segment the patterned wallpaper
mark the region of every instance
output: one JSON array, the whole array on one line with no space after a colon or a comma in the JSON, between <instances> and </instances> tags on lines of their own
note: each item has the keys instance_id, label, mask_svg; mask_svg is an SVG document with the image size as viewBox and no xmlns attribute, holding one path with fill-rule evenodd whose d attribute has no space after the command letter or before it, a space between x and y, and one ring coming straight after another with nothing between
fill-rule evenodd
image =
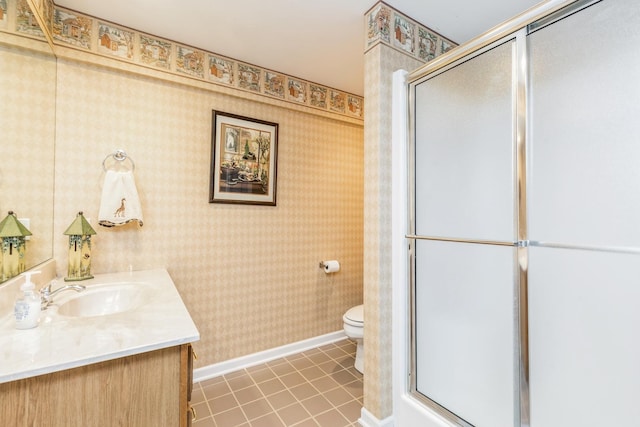
<instances>
[{"instance_id":1,"label":"patterned wallpaper","mask_svg":"<svg viewBox=\"0 0 640 427\"><path fill-rule=\"evenodd\" d=\"M2 134L2 161L0 165L0 221L4 218L9 210L15 211L19 218L31 218L31 223L28 228L33 233L26 245L25 264L28 269L52 256L52 216L51 212L53 205L53 140L55 129L55 58L40 46L41 50L33 50L9 44L13 42L6 34L0 33L0 83L2 100L0 104L0 127ZM24 190L29 188L29 197L25 197Z\"/></svg>"},{"instance_id":2,"label":"patterned wallpaper","mask_svg":"<svg viewBox=\"0 0 640 427\"><path fill-rule=\"evenodd\" d=\"M118 69L122 61L112 58L107 67L99 54L77 50L76 59L57 58L57 89L53 245L59 276L66 274L68 238L62 234L81 209L97 231L92 241L92 273L167 267L202 336L196 346L199 367L340 330L344 311L362 302L363 186L363 124L358 118L284 101L236 87L212 84L191 77L174 79L157 78L158 72L135 64L123 70ZM208 204L210 166L212 109L279 123L277 206ZM134 224L108 229L96 225L104 174L101 162L116 149L123 148L136 163L135 175L145 221L143 228ZM319 260L338 259L342 267L339 273L327 276L318 266ZM33 161L34 171L42 166Z\"/></svg>"},{"instance_id":3,"label":"patterned wallpaper","mask_svg":"<svg viewBox=\"0 0 640 427\"><path fill-rule=\"evenodd\" d=\"M108 69L94 65L59 59L55 188L55 228L54 252L60 275L66 264L65 236L61 234L80 209L95 225L104 175L101 162L117 148L123 148L136 163L135 174L145 220L143 228L133 224L118 228L107 229L93 225L98 233L93 239L93 273L165 267L173 278L203 337L197 345L199 367L342 329L343 311L362 302L363 132L362 126L259 103L259 98L249 100ZM214 109L279 123L277 207L208 204L211 139L211 113ZM343 269L336 275L325 275L317 266L322 259L339 259Z\"/></svg>"},{"instance_id":4,"label":"patterned wallpaper","mask_svg":"<svg viewBox=\"0 0 640 427\"><path fill-rule=\"evenodd\" d=\"M367 117L365 125L365 196L364 200L365 216L364 264L369 267L364 271L364 293L366 336L364 341L366 350L364 394L364 406L376 419L383 420L392 415L393 409L392 380L392 291L390 263L391 249L391 125L392 73L399 69L411 71L451 49L455 44L379 1L365 15L365 94Z\"/></svg>"},{"instance_id":5,"label":"patterned wallpaper","mask_svg":"<svg viewBox=\"0 0 640 427\"><path fill-rule=\"evenodd\" d=\"M364 406L368 411L381 420L391 415L393 403L392 394L392 295L390 262L391 252L391 124L392 73L399 69L412 70L422 66L422 62L384 44L379 44L365 53L365 95L367 114L365 129L365 171L364 226L365 230L364 251L364 264L368 266L364 273L364 298L365 310L364 315L366 327L365 352L367 356L365 363Z\"/></svg>"}]
</instances>

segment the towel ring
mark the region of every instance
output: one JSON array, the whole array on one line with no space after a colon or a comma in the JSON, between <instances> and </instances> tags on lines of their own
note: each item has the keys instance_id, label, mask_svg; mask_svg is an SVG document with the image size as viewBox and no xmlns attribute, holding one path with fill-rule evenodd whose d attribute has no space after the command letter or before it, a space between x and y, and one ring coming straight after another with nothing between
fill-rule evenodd
<instances>
[{"instance_id":1,"label":"towel ring","mask_svg":"<svg viewBox=\"0 0 640 427\"><path fill-rule=\"evenodd\" d=\"M115 160L119 162L122 162L127 159L131 162L132 171L135 171L135 165L134 161L130 158L124 150L120 149L118 149L113 153L105 157L105 158L102 163L104 171L106 172L107 171L106 162L109 157L111 157Z\"/></svg>"}]
</instances>

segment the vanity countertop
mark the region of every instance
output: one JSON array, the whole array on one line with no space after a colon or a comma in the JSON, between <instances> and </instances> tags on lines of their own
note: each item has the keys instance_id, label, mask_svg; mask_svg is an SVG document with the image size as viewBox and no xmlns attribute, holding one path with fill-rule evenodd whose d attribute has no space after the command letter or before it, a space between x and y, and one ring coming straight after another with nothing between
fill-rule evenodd
<instances>
[{"instance_id":1,"label":"vanity countertop","mask_svg":"<svg viewBox=\"0 0 640 427\"><path fill-rule=\"evenodd\" d=\"M57 314L57 305L80 294L67 290L54 298L56 304L41 313L39 327L26 330L17 330L14 326L13 312L0 316L0 383L8 382L127 356L188 343L199 340L199 333L171 278L165 269L150 270L120 273L100 274L91 279L80 282L68 282L58 281L57 288L66 284L80 284L86 286L88 291L109 282L121 286L139 286L145 288L142 302L130 310L107 315L88 317L68 317Z\"/></svg>"}]
</instances>

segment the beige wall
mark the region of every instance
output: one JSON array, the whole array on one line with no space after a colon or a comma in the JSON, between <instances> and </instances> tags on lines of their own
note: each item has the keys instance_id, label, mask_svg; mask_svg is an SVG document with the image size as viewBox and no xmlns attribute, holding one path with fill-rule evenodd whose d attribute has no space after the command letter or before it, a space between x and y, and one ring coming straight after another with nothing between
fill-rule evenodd
<instances>
[{"instance_id":1,"label":"beige wall","mask_svg":"<svg viewBox=\"0 0 640 427\"><path fill-rule=\"evenodd\" d=\"M364 298L365 308L364 315L366 327L365 352L367 356L365 363L364 407L380 421L392 415L392 316L391 257L391 119L392 73L398 69L413 70L424 63L384 44L378 44L365 53L365 108L366 114L365 137L365 207L364 226L365 230L364 251L364 262L367 267L364 272Z\"/></svg>"},{"instance_id":2,"label":"beige wall","mask_svg":"<svg viewBox=\"0 0 640 427\"><path fill-rule=\"evenodd\" d=\"M363 122L301 107L290 108L288 104L213 85L198 85L186 79L166 80L61 58L58 63L56 135L54 252L59 275L66 275L66 236L61 235L81 209L99 233L93 238L93 273L167 267L202 336L196 347L199 367L342 329L342 315L347 308L362 302L363 186ZM210 163L211 117L213 109L279 123L277 207L215 204L208 203ZM130 225L110 230L96 225L103 177L102 160L117 148L125 149L136 164L135 174L144 214L144 226ZM318 268L319 260L338 259L343 267L338 274L326 275Z\"/></svg>"},{"instance_id":3,"label":"beige wall","mask_svg":"<svg viewBox=\"0 0 640 427\"><path fill-rule=\"evenodd\" d=\"M14 211L19 218L31 218L31 223L28 228L33 233L26 247L25 259L26 269L31 268L52 256L52 247L53 165L53 143L55 120L55 58L43 48L43 43L32 42L0 33L0 92L2 99L0 103L1 160L0 165L0 221L7 216L8 211ZM13 45L13 41L22 42L23 46ZM25 189L30 190L25 196Z\"/></svg>"}]
</instances>

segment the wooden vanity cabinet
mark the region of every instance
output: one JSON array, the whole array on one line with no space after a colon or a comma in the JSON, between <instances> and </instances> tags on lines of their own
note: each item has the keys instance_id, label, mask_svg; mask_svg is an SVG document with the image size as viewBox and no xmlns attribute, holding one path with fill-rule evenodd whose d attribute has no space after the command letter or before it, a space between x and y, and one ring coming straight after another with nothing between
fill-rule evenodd
<instances>
[{"instance_id":1,"label":"wooden vanity cabinet","mask_svg":"<svg viewBox=\"0 0 640 427\"><path fill-rule=\"evenodd\" d=\"M53 427L168 426L186 427L190 425L191 416L189 403L192 384L191 344L185 344L29 378L0 384L0 425L22 427Z\"/></svg>"}]
</instances>

